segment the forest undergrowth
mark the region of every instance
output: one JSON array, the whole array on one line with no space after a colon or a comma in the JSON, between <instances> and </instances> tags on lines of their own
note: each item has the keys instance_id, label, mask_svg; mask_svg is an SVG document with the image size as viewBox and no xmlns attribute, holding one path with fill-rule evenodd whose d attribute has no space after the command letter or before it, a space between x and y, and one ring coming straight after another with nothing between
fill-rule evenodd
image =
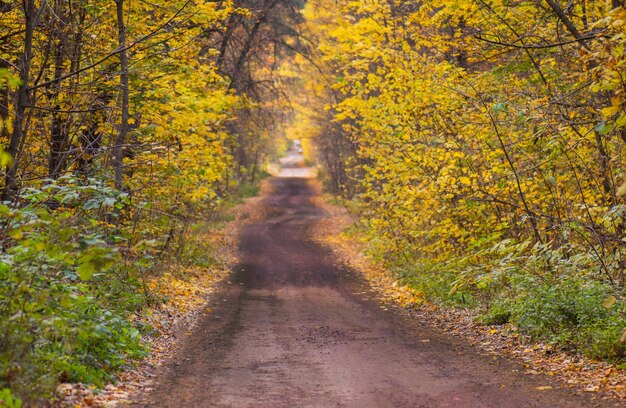
<instances>
[{"instance_id":1,"label":"forest undergrowth","mask_svg":"<svg viewBox=\"0 0 626 408\"><path fill-rule=\"evenodd\" d=\"M264 178L258 183L244 188L233 201L224 206L211 221L197 226L186 236L187 254L195 252L196 256L176 258L160 267L162 273L148 277L148 295L154 300L144 304L142 308L128 316L134 326L145 328L141 331L142 343L146 349L146 357L129 363L116 374L114 380L103 387L90 383L65 383L58 385L53 399L55 406L65 407L86 406L107 406L113 404L130 404L141 393L150 390L156 377L156 371L174 357L182 344L181 340L192 333L200 316L212 313L211 309L206 307L208 301L221 284L227 284L233 269L239 261L238 246L239 233L244 226L263 217L266 211L259 192L270 187Z\"/></svg>"},{"instance_id":2,"label":"forest undergrowth","mask_svg":"<svg viewBox=\"0 0 626 408\"><path fill-rule=\"evenodd\" d=\"M5 391L3 403L10 407L22 400L29 405L37 405L49 400L64 403L78 399L81 403L92 400L98 401L116 391L115 399L120 399L131 390L109 385L118 382L120 373L133 373L134 367L147 357L150 364L155 364L154 354L161 359L173 352L176 339L182 336L205 304L215 284L228 275L236 260L236 230L251 217L246 205L237 205L242 199L259 191L257 186L246 186L218 209L190 224L165 251L157 242L143 243L134 248L117 248L95 239L86 250L67 237L76 238L77 230L87 228L72 216L62 217L63 227L46 217L42 220L27 212L28 207L10 213L11 219L20 220L28 214L28 227L10 229L12 238L22 237L17 246L20 252L8 251L3 260L12 267L3 269L3 290L13 290L13 303L4 307L3 314L12 318L3 319L4 344L10 352L3 355L2 364L12 393ZM98 397L106 384L108 392ZM42 268L48 272L45 276L40 272ZM102 225L98 225L98 232L103 231Z\"/></svg>"}]
</instances>

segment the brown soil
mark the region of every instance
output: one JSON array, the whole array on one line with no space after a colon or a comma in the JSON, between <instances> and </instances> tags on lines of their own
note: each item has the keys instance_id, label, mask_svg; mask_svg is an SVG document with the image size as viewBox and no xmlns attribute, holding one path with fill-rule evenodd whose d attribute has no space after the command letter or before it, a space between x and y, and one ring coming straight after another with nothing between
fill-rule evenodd
<instances>
[{"instance_id":1,"label":"brown soil","mask_svg":"<svg viewBox=\"0 0 626 408\"><path fill-rule=\"evenodd\" d=\"M205 315L185 340L179 354L163 367L152 389L137 397L135 404L141 406L177 407L544 407L577 407L614 406L618 403L591 399L592 395L573 395L546 375L524 376L523 368L504 358L481 355L478 350L458 340L446 337L424 324L379 303L368 285L350 268L339 266L336 257L312 239L312 229L326 214L312 202L318 193L307 178L272 178L273 190L264 197L268 210L266 218L244 229L240 238L242 261L230 280L222 285Z\"/></svg>"}]
</instances>

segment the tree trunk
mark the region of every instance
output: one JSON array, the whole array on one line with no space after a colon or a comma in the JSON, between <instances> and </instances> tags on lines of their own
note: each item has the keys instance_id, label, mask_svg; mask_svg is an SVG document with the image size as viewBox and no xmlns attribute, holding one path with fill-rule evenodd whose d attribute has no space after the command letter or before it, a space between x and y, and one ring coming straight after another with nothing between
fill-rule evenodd
<instances>
[{"instance_id":1,"label":"tree trunk","mask_svg":"<svg viewBox=\"0 0 626 408\"><path fill-rule=\"evenodd\" d=\"M587 42L570 19L568 18L558 2L558 0L546 0L547 3L560 20L565 26L570 33L578 42L582 46L589 52L590 48Z\"/></svg>"},{"instance_id":2,"label":"tree trunk","mask_svg":"<svg viewBox=\"0 0 626 408\"><path fill-rule=\"evenodd\" d=\"M52 113L52 119L50 141L49 166L49 177L56 180L63 170L67 155L67 132L64 126L64 120L63 115L59 112L62 106L57 102L54 108L56 111ZM52 85L51 100L57 100L59 96L61 81L60 79L63 73L63 57L64 39L60 33L55 56L55 69L54 78L59 80Z\"/></svg>"},{"instance_id":3,"label":"tree trunk","mask_svg":"<svg viewBox=\"0 0 626 408\"><path fill-rule=\"evenodd\" d=\"M0 137L4 140L8 140L9 136L9 128L6 121L8 120L9 116L9 95L10 93L8 88L2 88L0 91ZM0 60L0 69L8 69L11 67L4 60Z\"/></svg>"},{"instance_id":4,"label":"tree trunk","mask_svg":"<svg viewBox=\"0 0 626 408\"><path fill-rule=\"evenodd\" d=\"M118 131L113 150L114 156L113 164L115 169L115 187L119 190L123 190L123 151L128 131L129 113L129 85L128 58L126 49L126 30L124 20L124 0L115 0L116 4L117 12L118 44L120 51L120 80L121 102L121 120Z\"/></svg>"},{"instance_id":5,"label":"tree trunk","mask_svg":"<svg viewBox=\"0 0 626 408\"><path fill-rule=\"evenodd\" d=\"M18 189L16 184L17 172L20 161L19 152L22 141L25 136L24 125L24 120L25 114L29 100L29 85L34 31L38 20L44 5L38 10L35 9L35 0L26 0L24 4L25 29L24 34L24 47L19 61L20 77L21 83L17 90L15 106L15 116L13 122L13 130L10 136L6 152L10 154L13 159L12 163L6 166L5 183L1 197L3 201L10 201L15 199Z\"/></svg>"}]
</instances>

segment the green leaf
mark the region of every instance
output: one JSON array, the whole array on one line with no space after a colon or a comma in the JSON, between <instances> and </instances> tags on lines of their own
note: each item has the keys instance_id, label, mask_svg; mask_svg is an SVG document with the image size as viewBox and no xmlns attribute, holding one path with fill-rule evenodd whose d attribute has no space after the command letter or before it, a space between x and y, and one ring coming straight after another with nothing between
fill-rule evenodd
<instances>
[{"instance_id":1,"label":"green leaf","mask_svg":"<svg viewBox=\"0 0 626 408\"><path fill-rule=\"evenodd\" d=\"M79 264L79 265L76 271L77 274L82 281L86 281L90 280L93 275L96 271L96 270L93 264L87 260Z\"/></svg>"},{"instance_id":2,"label":"green leaf","mask_svg":"<svg viewBox=\"0 0 626 408\"><path fill-rule=\"evenodd\" d=\"M602 135L604 135L608 133L611 129L611 125L610 127L605 121L603 121L601 122L595 126L595 131Z\"/></svg>"},{"instance_id":3,"label":"green leaf","mask_svg":"<svg viewBox=\"0 0 626 408\"><path fill-rule=\"evenodd\" d=\"M501 102L494 105L493 110L495 113L506 112L507 108L506 104L502 102Z\"/></svg>"},{"instance_id":4,"label":"green leaf","mask_svg":"<svg viewBox=\"0 0 626 408\"><path fill-rule=\"evenodd\" d=\"M11 390L7 388L0 390L0 406L11 408L22 408L22 402L18 397L13 396Z\"/></svg>"},{"instance_id":5,"label":"green leaf","mask_svg":"<svg viewBox=\"0 0 626 408\"><path fill-rule=\"evenodd\" d=\"M97 199L90 199L83 204L83 209L88 210L94 209L98 209L102 203L101 200Z\"/></svg>"},{"instance_id":6,"label":"green leaf","mask_svg":"<svg viewBox=\"0 0 626 408\"><path fill-rule=\"evenodd\" d=\"M96 273L107 270L112 267L119 258L119 253L113 249L102 246L96 246L100 241L94 238L81 241L80 245L84 252L82 256L78 260L78 267L75 271L81 280L86 281L90 279Z\"/></svg>"},{"instance_id":7,"label":"green leaf","mask_svg":"<svg viewBox=\"0 0 626 408\"><path fill-rule=\"evenodd\" d=\"M626 114L622 114L615 122L615 127L617 128L621 128L625 126L626 124Z\"/></svg>"}]
</instances>

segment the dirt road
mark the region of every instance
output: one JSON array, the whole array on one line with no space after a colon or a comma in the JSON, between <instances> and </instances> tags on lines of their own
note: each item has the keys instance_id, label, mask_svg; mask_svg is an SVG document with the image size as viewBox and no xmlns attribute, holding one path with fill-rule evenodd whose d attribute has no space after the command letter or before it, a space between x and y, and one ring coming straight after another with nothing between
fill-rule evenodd
<instances>
[{"instance_id":1,"label":"dirt road","mask_svg":"<svg viewBox=\"0 0 626 408\"><path fill-rule=\"evenodd\" d=\"M353 271L337 265L331 253L311 241L310 230L325 214L310 201L315 192L306 178L275 178L271 180L273 192L264 199L270 209L268 217L244 230L241 236L243 262L194 331L186 340L177 358L164 369L152 392L141 397L137 405L167 407L519 407L580 407L605 406L587 396L573 396L546 377L523 375L524 369L505 360L481 355L476 350L440 335L392 310L383 310L367 287ZM540 391L536 387L554 385L554 390Z\"/></svg>"}]
</instances>

